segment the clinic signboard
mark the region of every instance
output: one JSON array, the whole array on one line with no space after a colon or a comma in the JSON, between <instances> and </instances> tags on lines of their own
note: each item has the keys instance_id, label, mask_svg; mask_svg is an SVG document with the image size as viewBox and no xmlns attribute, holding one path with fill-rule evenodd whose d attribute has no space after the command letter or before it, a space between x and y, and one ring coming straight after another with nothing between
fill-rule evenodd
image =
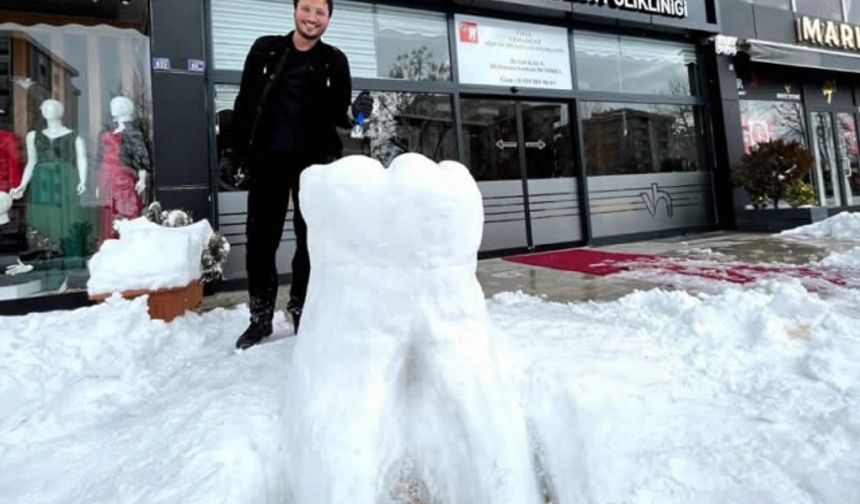
<instances>
[{"instance_id":1,"label":"clinic signboard","mask_svg":"<svg viewBox=\"0 0 860 504\"><path fill-rule=\"evenodd\" d=\"M457 15L454 20L457 27L457 51L460 83L467 84L566 90L572 89L572 79L568 33L565 28L539 25L473 16Z\"/></svg>"},{"instance_id":2,"label":"clinic signboard","mask_svg":"<svg viewBox=\"0 0 860 504\"><path fill-rule=\"evenodd\" d=\"M687 18L689 10L687 0L571 0L575 3L590 5L612 9L622 10L676 18Z\"/></svg>"}]
</instances>

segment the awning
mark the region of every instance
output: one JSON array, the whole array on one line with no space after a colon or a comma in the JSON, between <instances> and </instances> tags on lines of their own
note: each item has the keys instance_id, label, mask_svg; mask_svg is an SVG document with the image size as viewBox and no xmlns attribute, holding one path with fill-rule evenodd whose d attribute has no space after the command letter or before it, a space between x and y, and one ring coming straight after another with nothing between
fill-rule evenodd
<instances>
[{"instance_id":1,"label":"awning","mask_svg":"<svg viewBox=\"0 0 860 504\"><path fill-rule=\"evenodd\" d=\"M748 53L751 61L756 62L807 68L821 69L855 73L860 73L860 55L829 50L812 48L803 46L752 39L747 39L739 44L739 50Z\"/></svg>"}]
</instances>

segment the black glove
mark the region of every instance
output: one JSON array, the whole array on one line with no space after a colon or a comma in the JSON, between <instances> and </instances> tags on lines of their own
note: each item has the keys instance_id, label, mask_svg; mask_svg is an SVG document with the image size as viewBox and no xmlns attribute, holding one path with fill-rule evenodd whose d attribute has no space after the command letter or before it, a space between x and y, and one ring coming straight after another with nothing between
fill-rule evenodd
<instances>
[{"instance_id":1,"label":"black glove","mask_svg":"<svg viewBox=\"0 0 860 504\"><path fill-rule=\"evenodd\" d=\"M372 114L374 106L374 100L369 91L362 91L353 102L351 108L353 118L360 124L369 119ZM363 116L363 121L359 118Z\"/></svg>"}]
</instances>

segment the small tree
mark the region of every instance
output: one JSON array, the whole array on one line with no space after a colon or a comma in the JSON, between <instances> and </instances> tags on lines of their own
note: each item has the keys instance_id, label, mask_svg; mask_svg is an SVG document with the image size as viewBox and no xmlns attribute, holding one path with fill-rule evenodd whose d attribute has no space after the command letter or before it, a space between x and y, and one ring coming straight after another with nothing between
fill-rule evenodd
<instances>
[{"instance_id":1,"label":"small tree","mask_svg":"<svg viewBox=\"0 0 860 504\"><path fill-rule=\"evenodd\" d=\"M813 158L810 152L803 146L797 142L786 142L782 140L760 143L741 159L736 176L736 183L744 187L747 191L756 208L760 208L768 201L773 201L773 207L777 208L780 201L788 188L804 180L813 166Z\"/></svg>"}]
</instances>

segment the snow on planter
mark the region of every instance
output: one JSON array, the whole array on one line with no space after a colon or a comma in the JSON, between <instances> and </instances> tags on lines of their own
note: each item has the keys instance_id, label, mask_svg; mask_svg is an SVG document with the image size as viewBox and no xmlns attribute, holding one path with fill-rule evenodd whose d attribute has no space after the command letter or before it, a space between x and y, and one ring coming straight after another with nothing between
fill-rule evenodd
<instances>
[{"instance_id":1,"label":"snow on planter","mask_svg":"<svg viewBox=\"0 0 860 504\"><path fill-rule=\"evenodd\" d=\"M142 217L132 220L119 221L115 224L121 238L106 241L88 263L90 278L87 285L88 295L93 296L128 291L146 290L151 291L183 287L200 279L202 274L201 257L214 232L206 219L184 227L163 227Z\"/></svg>"},{"instance_id":2,"label":"snow on planter","mask_svg":"<svg viewBox=\"0 0 860 504\"><path fill-rule=\"evenodd\" d=\"M498 333L489 318L483 293L475 275L483 225L482 195L467 168L456 162L435 163L418 154L405 154L395 159L387 170L375 160L354 155L329 165L309 167L301 176L300 204L308 226L308 241L312 267L308 295L292 359L287 395L292 492L292 504L405 502L438 503L541 503L522 411L499 369L494 340Z\"/></svg>"}]
</instances>

